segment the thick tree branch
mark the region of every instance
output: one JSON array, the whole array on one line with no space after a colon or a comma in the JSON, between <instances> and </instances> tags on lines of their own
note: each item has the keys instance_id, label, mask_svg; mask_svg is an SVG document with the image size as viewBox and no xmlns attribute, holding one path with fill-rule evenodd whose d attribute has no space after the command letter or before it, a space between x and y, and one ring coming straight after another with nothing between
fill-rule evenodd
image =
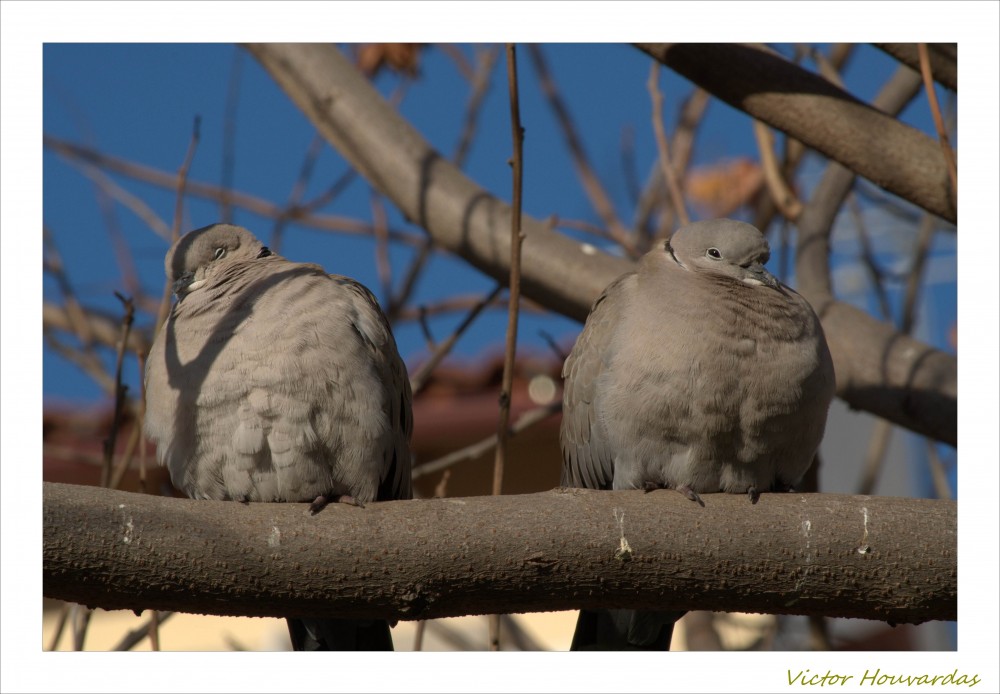
<instances>
[{"instance_id":1,"label":"thick tree branch","mask_svg":"<svg viewBox=\"0 0 1000 694\"><path fill-rule=\"evenodd\" d=\"M509 279L511 207L482 189L428 144L412 126L396 112L334 46L323 44L255 44L247 47L327 140L378 190L387 196L410 220L427 229L438 246L458 255L505 286ZM522 225L524 233L522 279L524 293L556 311L583 321L593 300L616 277L632 267L627 261L595 252L588 256L585 246L549 229L547 224L524 215Z\"/></svg>"},{"instance_id":2,"label":"thick tree branch","mask_svg":"<svg viewBox=\"0 0 1000 694\"><path fill-rule=\"evenodd\" d=\"M473 614L571 609L585 606L742 611L880 619L902 624L957 617L956 503L951 501L808 494L766 494L753 506L741 495L706 494L704 509L672 492L557 490L540 494L373 503L364 508L334 504L312 518L303 504L246 504L167 498L47 482L43 486L43 595L108 608L175 610L225 615L381 617L410 620Z\"/></svg>"},{"instance_id":3,"label":"thick tree branch","mask_svg":"<svg viewBox=\"0 0 1000 694\"><path fill-rule=\"evenodd\" d=\"M931 66L934 80L952 91L957 92L957 44L936 43L938 44L927 44L929 50ZM918 43L876 43L872 44L912 69L919 72L920 68L920 61L918 53Z\"/></svg>"},{"instance_id":4,"label":"thick tree branch","mask_svg":"<svg viewBox=\"0 0 1000 694\"><path fill-rule=\"evenodd\" d=\"M835 364L838 395L853 407L871 412L907 428L951 445L957 445L957 359L897 331L894 327L834 298L829 269L830 237L835 218L855 181L854 173L840 164L831 161L798 220L796 271L799 291L809 300L821 318ZM874 105L892 114L901 110L920 89L920 75L901 67L876 98Z\"/></svg>"},{"instance_id":5,"label":"thick tree branch","mask_svg":"<svg viewBox=\"0 0 1000 694\"><path fill-rule=\"evenodd\" d=\"M874 182L881 187L951 222L955 222L957 211L949 192L948 174L943 155L933 139L860 101L822 77L799 67L764 46L735 44L636 44L646 53L729 104L782 131Z\"/></svg>"},{"instance_id":6,"label":"thick tree branch","mask_svg":"<svg viewBox=\"0 0 1000 694\"><path fill-rule=\"evenodd\" d=\"M510 260L510 207L476 185L432 149L333 46L313 44L251 45L249 49L340 153L409 218L424 226L439 245L506 285ZM848 348L833 350L838 379L838 394L853 407L866 410L928 436L953 444L957 439L954 413L954 358L908 338L898 340L895 331L882 329L874 319L840 321L839 316L849 309L838 306L824 318L828 339ZM525 232L522 277L523 295L551 309L583 321L594 299L616 277L634 267L627 261L606 255L550 230L544 223L524 215L522 225ZM823 307L828 301L828 295L806 295ZM890 364L888 360L900 354L906 359L900 364ZM842 337L838 332L846 325L853 327ZM940 403L951 404L942 411L933 409ZM807 282L800 263L799 282ZM936 157L941 153L931 140Z\"/></svg>"}]
</instances>

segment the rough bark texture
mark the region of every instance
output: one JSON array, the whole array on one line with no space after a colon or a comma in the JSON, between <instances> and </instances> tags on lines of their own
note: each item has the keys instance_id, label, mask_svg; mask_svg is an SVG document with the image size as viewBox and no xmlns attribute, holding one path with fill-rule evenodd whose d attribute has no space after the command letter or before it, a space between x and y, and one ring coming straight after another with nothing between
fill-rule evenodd
<instances>
[{"instance_id":1,"label":"rough bark texture","mask_svg":"<svg viewBox=\"0 0 1000 694\"><path fill-rule=\"evenodd\" d=\"M247 47L334 147L409 218L424 226L439 246L454 253L504 284L509 276L510 207L477 186L433 150L333 46L314 44L260 44ZM957 440L955 388L956 359L898 333L875 320L839 320L848 309L839 305L823 312L824 326L832 348L838 380L838 395L850 405L954 445ZM598 252L549 229L546 225L525 215L522 224L526 234L523 247L522 286L525 296L546 307L582 321L599 293L616 277L634 267L630 262ZM830 301L829 293L802 293L816 305L824 306ZM895 366L886 360L899 354L909 357ZM800 282L808 282L800 264ZM818 258L828 261L821 247Z\"/></svg>"},{"instance_id":2,"label":"rough bark texture","mask_svg":"<svg viewBox=\"0 0 1000 694\"><path fill-rule=\"evenodd\" d=\"M891 192L951 222L956 222L957 208L951 195L947 167L939 144L930 137L865 104L820 76L800 68L764 46L733 44L637 44L641 49L667 66L736 108L786 133Z\"/></svg>"},{"instance_id":3,"label":"rough bark texture","mask_svg":"<svg viewBox=\"0 0 1000 694\"><path fill-rule=\"evenodd\" d=\"M245 504L167 498L46 482L44 486L43 595L111 609L166 609L223 615L380 617L406 620L474 614L558 610L585 606L740 611L880 619L902 624L957 617L956 503L947 501L829 495L765 494L755 506L743 495L704 495L704 509L670 490L650 493L562 490L526 495L372 503L364 508L333 504L312 518L303 504Z\"/></svg>"}]
</instances>

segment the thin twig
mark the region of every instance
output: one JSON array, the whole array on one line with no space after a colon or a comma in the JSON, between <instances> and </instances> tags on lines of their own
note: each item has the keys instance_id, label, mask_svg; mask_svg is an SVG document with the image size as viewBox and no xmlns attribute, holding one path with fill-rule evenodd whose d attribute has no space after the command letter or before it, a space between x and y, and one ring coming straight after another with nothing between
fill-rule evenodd
<instances>
[{"instance_id":1,"label":"thin twig","mask_svg":"<svg viewBox=\"0 0 1000 694\"><path fill-rule=\"evenodd\" d=\"M401 311L409 300L416 286L417 281L426 267L433 244L433 238L428 236L418 249L416 256L409 265L397 293L388 299L386 313L388 321L393 325L398 319Z\"/></svg>"},{"instance_id":2,"label":"thin twig","mask_svg":"<svg viewBox=\"0 0 1000 694\"><path fill-rule=\"evenodd\" d=\"M388 303L392 295L392 271L389 250L388 227L386 210L380 194L372 190L370 199L375 240L375 254L376 268L381 287L381 293L384 302Z\"/></svg>"},{"instance_id":3,"label":"thin twig","mask_svg":"<svg viewBox=\"0 0 1000 694\"><path fill-rule=\"evenodd\" d=\"M759 153L765 182L768 190L775 204L785 218L794 223L803 212L803 205L785 181L773 150L774 142L773 136L768 127L754 118L753 123L753 130Z\"/></svg>"},{"instance_id":4,"label":"thin twig","mask_svg":"<svg viewBox=\"0 0 1000 694\"><path fill-rule=\"evenodd\" d=\"M833 45L830 50L829 57L825 57L813 48L809 48L807 52L813 56L824 75L832 82L842 81L840 77L840 73L853 52L855 44L842 43ZM805 147L801 141L785 134L784 143L783 165L781 169L783 180L792 181L806 151ZM778 210L774 200L770 195L758 197L753 223L760 229L765 230L769 228L775 215Z\"/></svg>"},{"instance_id":5,"label":"thin twig","mask_svg":"<svg viewBox=\"0 0 1000 694\"><path fill-rule=\"evenodd\" d=\"M540 47L536 44L528 44L528 52L538 76L540 86L554 113L563 133L585 192L594 209L613 237L630 256L637 256L635 245L624 226L619 220L610 197L591 167L566 105L561 96L549 71Z\"/></svg>"},{"instance_id":6,"label":"thin twig","mask_svg":"<svg viewBox=\"0 0 1000 694\"><path fill-rule=\"evenodd\" d=\"M399 311L398 320L402 321L425 320L430 317L435 317L461 311L467 311L477 304L480 297L473 295L463 295L446 298L436 303L422 305L415 308L404 308ZM540 315L549 314L549 311L537 303L526 298L522 297L520 311ZM498 299L487 306L488 309L501 308L507 308L507 302Z\"/></svg>"},{"instance_id":7,"label":"thin twig","mask_svg":"<svg viewBox=\"0 0 1000 694\"><path fill-rule=\"evenodd\" d=\"M462 52L460 48L453 44L443 43L436 46L454 62L459 73L467 82L472 83L475 79L475 71L469 61Z\"/></svg>"},{"instance_id":8,"label":"thin twig","mask_svg":"<svg viewBox=\"0 0 1000 694\"><path fill-rule=\"evenodd\" d=\"M500 413L497 432L498 439L495 459L492 494L501 495L506 452L516 350L519 312L521 247L523 238L521 227L523 153L523 130L520 118L515 44L507 44L506 49L513 151L512 162L513 192L512 198L509 297L509 305L503 373L500 397Z\"/></svg>"},{"instance_id":9,"label":"thin twig","mask_svg":"<svg viewBox=\"0 0 1000 694\"><path fill-rule=\"evenodd\" d=\"M815 46L811 46L809 50L809 54L816 64L820 74L829 81L841 89L845 89L844 83L837 68L830 59L829 59L819 50Z\"/></svg>"},{"instance_id":10,"label":"thin twig","mask_svg":"<svg viewBox=\"0 0 1000 694\"><path fill-rule=\"evenodd\" d=\"M220 184L221 190L232 190L235 168L235 146L237 119L236 115L238 107L244 57L244 51L236 47L230 71L224 114L223 146ZM232 205L228 196L219 199L220 211L220 221L228 223L232 222Z\"/></svg>"},{"instance_id":11,"label":"thin twig","mask_svg":"<svg viewBox=\"0 0 1000 694\"><path fill-rule=\"evenodd\" d=\"M139 479L139 490L143 493L148 493L146 472L147 468L146 464L147 448L144 433L144 422L146 414L145 373L145 368L147 355L143 352L139 352L137 356L140 388L140 402L137 426L140 436Z\"/></svg>"},{"instance_id":12,"label":"thin twig","mask_svg":"<svg viewBox=\"0 0 1000 694\"><path fill-rule=\"evenodd\" d=\"M461 168L470 149L478 121L479 115L490 85L490 78L499 53L499 45L492 45L477 51L477 65L471 81L472 89L466 106L465 117L462 131L452 159L455 166Z\"/></svg>"},{"instance_id":13,"label":"thin twig","mask_svg":"<svg viewBox=\"0 0 1000 694\"><path fill-rule=\"evenodd\" d=\"M491 292L480 300L469 312L459 325L446 340L437 344L429 359L421 365L411 379L411 390L413 394L420 392L426 384L430 375L437 366L452 349L457 341L479 315L485 307L494 301L502 290L502 285L498 284Z\"/></svg>"},{"instance_id":14,"label":"thin twig","mask_svg":"<svg viewBox=\"0 0 1000 694\"><path fill-rule=\"evenodd\" d=\"M72 606L70 603L63 603L60 608L60 612L58 620L47 650L50 651L55 651L65 629Z\"/></svg>"},{"instance_id":15,"label":"thin twig","mask_svg":"<svg viewBox=\"0 0 1000 694\"><path fill-rule=\"evenodd\" d=\"M631 124L627 124L622 128L620 140L620 162L623 182L631 205L635 207L638 203L641 192L635 158L635 133Z\"/></svg>"},{"instance_id":16,"label":"thin twig","mask_svg":"<svg viewBox=\"0 0 1000 694\"><path fill-rule=\"evenodd\" d=\"M131 430L126 446L125 450L113 467L111 478L108 487L114 489L118 489L125 474L130 467L133 458L141 438L141 423L136 423Z\"/></svg>"},{"instance_id":17,"label":"thin twig","mask_svg":"<svg viewBox=\"0 0 1000 694\"><path fill-rule=\"evenodd\" d=\"M94 352L88 352L70 347L60 342L51 330L43 327L43 335L48 346L64 358L76 365L96 382L106 393L110 394L114 392L114 380L106 371L103 362Z\"/></svg>"},{"instance_id":18,"label":"thin twig","mask_svg":"<svg viewBox=\"0 0 1000 694\"><path fill-rule=\"evenodd\" d=\"M128 248L116 211L113 198L104 185L105 178L92 177L97 193L98 203L105 221L105 226L110 242L121 276L122 285L131 296L141 295L142 291L132 255Z\"/></svg>"},{"instance_id":19,"label":"thin twig","mask_svg":"<svg viewBox=\"0 0 1000 694\"><path fill-rule=\"evenodd\" d=\"M176 242L180 237L180 231L183 221L183 206L188 173L200 139L200 116L195 116L192 134L186 154L177 175L177 188L172 229L172 241Z\"/></svg>"},{"instance_id":20,"label":"thin twig","mask_svg":"<svg viewBox=\"0 0 1000 694\"><path fill-rule=\"evenodd\" d=\"M681 104L676 127L670 142L671 163L679 181L683 179L691 160L698 127L705 114L710 98L710 93L696 86ZM634 223L635 233L646 239L643 248L651 247L655 239L666 238L673 232L675 225L671 206L664 206L655 229L652 226L650 221L653 214L662 204L668 194L662 170L658 157L649 176L639 201Z\"/></svg>"},{"instance_id":21,"label":"thin twig","mask_svg":"<svg viewBox=\"0 0 1000 694\"><path fill-rule=\"evenodd\" d=\"M159 628L162 620L160 618L160 613L154 610L149 620L148 633L151 651L160 651L159 632Z\"/></svg>"},{"instance_id":22,"label":"thin twig","mask_svg":"<svg viewBox=\"0 0 1000 694\"><path fill-rule=\"evenodd\" d=\"M183 161L175 178L176 188L176 198L171 237L173 244L179 239L183 215L183 207L185 192L187 188L187 182L188 172L200 139L200 117L196 117L194 123L191 139ZM153 330L154 337L165 321L170 310L171 300L171 289L170 282L166 281Z\"/></svg>"},{"instance_id":23,"label":"thin twig","mask_svg":"<svg viewBox=\"0 0 1000 694\"><path fill-rule=\"evenodd\" d=\"M76 652L84 650L85 639L92 614L92 610L85 606L78 604L73 604L71 611L72 615L73 635L73 648Z\"/></svg>"},{"instance_id":24,"label":"thin twig","mask_svg":"<svg viewBox=\"0 0 1000 694\"><path fill-rule=\"evenodd\" d=\"M494 449L497 443L497 437L495 433L482 440L429 462L415 467L411 473L414 480L449 468L459 463L476 459ZM522 414L510 429L510 436L515 436L526 429L546 419L557 412L561 411L562 403L558 400L546 405L534 408Z\"/></svg>"},{"instance_id":25,"label":"thin twig","mask_svg":"<svg viewBox=\"0 0 1000 694\"><path fill-rule=\"evenodd\" d=\"M112 317L100 310L88 308L81 306L82 316L87 323L95 343L116 348L119 335L120 319L116 317ZM43 301L43 329L74 332L74 325L65 307L54 302L48 301ZM142 349L147 349L149 345L149 337L143 332L133 332L130 336L128 350L135 352Z\"/></svg>"},{"instance_id":26,"label":"thin twig","mask_svg":"<svg viewBox=\"0 0 1000 694\"><path fill-rule=\"evenodd\" d=\"M848 207L854 220L861 249L863 262L867 269L874 289L879 302L882 318L887 321L891 321L891 310L888 297L883 282L883 273L879 267L873 253L869 236L860 208L855 197L851 194L848 199Z\"/></svg>"},{"instance_id":27,"label":"thin twig","mask_svg":"<svg viewBox=\"0 0 1000 694\"><path fill-rule=\"evenodd\" d=\"M936 497L940 499L952 499L953 495L944 466L938 454L935 442L929 438L925 438L929 468Z\"/></svg>"},{"instance_id":28,"label":"thin twig","mask_svg":"<svg viewBox=\"0 0 1000 694\"><path fill-rule=\"evenodd\" d=\"M122 334L118 346L114 379L115 387L115 395L113 415L109 436L104 442L104 463L101 476L101 487L109 487L111 480L113 454L115 449L120 422L126 396L127 388L122 382L122 371L126 346L134 319L134 302L115 291L115 296L123 303L124 313L122 320Z\"/></svg>"},{"instance_id":29,"label":"thin twig","mask_svg":"<svg viewBox=\"0 0 1000 694\"><path fill-rule=\"evenodd\" d=\"M547 344L560 364L564 363L566 360L568 355L559 345L555 338L551 334L544 330L539 330L538 333Z\"/></svg>"},{"instance_id":30,"label":"thin twig","mask_svg":"<svg viewBox=\"0 0 1000 694\"><path fill-rule=\"evenodd\" d=\"M874 426L865 460L865 465L856 493L862 495L869 495L873 493L884 464L885 456L894 428L892 423L883 419L877 419Z\"/></svg>"},{"instance_id":31,"label":"thin twig","mask_svg":"<svg viewBox=\"0 0 1000 694\"><path fill-rule=\"evenodd\" d=\"M145 638L152 635L152 630L154 626L159 626L177 613L168 611L153 611L151 617L144 623L140 626L128 632L111 651L129 651L141 642ZM158 645L152 650L159 650Z\"/></svg>"},{"instance_id":32,"label":"thin twig","mask_svg":"<svg viewBox=\"0 0 1000 694\"><path fill-rule=\"evenodd\" d=\"M916 312L916 305L921 287L925 268L935 230L935 221L932 215L925 213L921 222L916 243L914 249L913 258L908 275L904 296L903 308L900 320L900 331L906 334L910 334L913 328Z\"/></svg>"},{"instance_id":33,"label":"thin twig","mask_svg":"<svg viewBox=\"0 0 1000 694\"><path fill-rule=\"evenodd\" d=\"M289 210L289 217L296 219L301 223L303 218L334 201L355 179L358 175L357 170L349 168L334 181L328 188L313 199L294 208Z\"/></svg>"},{"instance_id":34,"label":"thin twig","mask_svg":"<svg viewBox=\"0 0 1000 694\"><path fill-rule=\"evenodd\" d=\"M917 43L920 62L920 69L929 102L932 115L942 149L952 187L951 191L953 200L957 199L957 166L953 150L950 145L948 136L937 98L932 75L928 50L926 43Z\"/></svg>"},{"instance_id":35,"label":"thin twig","mask_svg":"<svg viewBox=\"0 0 1000 694\"><path fill-rule=\"evenodd\" d=\"M319 134L315 134L303 158L299 173L285 204L286 214L276 219L272 231L270 245L274 252L280 254L281 245L283 240L284 229L291 216L291 211L296 210L304 195L325 141Z\"/></svg>"},{"instance_id":36,"label":"thin twig","mask_svg":"<svg viewBox=\"0 0 1000 694\"><path fill-rule=\"evenodd\" d=\"M421 305L417 310L417 315L420 327L428 347L432 352L436 347L436 342L431 331L428 320L428 312L426 306Z\"/></svg>"},{"instance_id":37,"label":"thin twig","mask_svg":"<svg viewBox=\"0 0 1000 694\"><path fill-rule=\"evenodd\" d=\"M171 237L171 230L164 220L142 199L123 188L119 185L98 167L84 161L70 158L68 163L105 190L113 199L131 211L159 236L169 243Z\"/></svg>"},{"instance_id":38,"label":"thin twig","mask_svg":"<svg viewBox=\"0 0 1000 694\"><path fill-rule=\"evenodd\" d=\"M659 154L659 161L670 196L672 204L683 226L690 222L690 218L687 213L679 183L677 179L676 172L670 161L669 148L663 122L663 96L658 86L659 66L658 61L652 61L649 78L647 84L652 103L652 114L653 126Z\"/></svg>"},{"instance_id":39,"label":"thin twig","mask_svg":"<svg viewBox=\"0 0 1000 694\"><path fill-rule=\"evenodd\" d=\"M50 272L57 282L64 300L65 310L73 331L85 350L89 350L94 340L93 332L82 307L78 300L66 273L62 260L50 229L47 225L43 225L43 245L45 252L43 263L46 270Z\"/></svg>"},{"instance_id":40,"label":"thin twig","mask_svg":"<svg viewBox=\"0 0 1000 694\"><path fill-rule=\"evenodd\" d=\"M499 400L500 408L497 431L497 446L495 451L492 495L501 495L507 451L508 433L515 361L519 312L521 247L523 238L521 227L522 196L523 148L524 131L520 119L516 56L516 45L508 43L506 48L512 140L513 144L512 168L513 186L511 224L511 247L508 320L501 390ZM489 650L500 651L500 630L499 615L489 615Z\"/></svg>"},{"instance_id":41,"label":"thin twig","mask_svg":"<svg viewBox=\"0 0 1000 694\"><path fill-rule=\"evenodd\" d=\"M809 615L810 650L815 651L829 651L833 650L829 632L829 621L824 615Z\"/></svg>"},{"instance_id":42,"label":"thin twig","mask_svg":"<svg viewBox=\"0 0 1000 694\"><path fill-rule=\"evenodd\" d=\"M244 192L224 189L219 186L197 181L187 181L185 185L186 193L191 196L214 201L228 200L232 204L254 214L271 219L290 217L300 226L329 232L371 236L373 232L371 225L355 219L334 215L313 213L314 203L309 203L289 212L273 202ZM46 134L43 138L44 146L69 159L80 159L140 181L164 188L177 189L179 182L179 175L101 153L94 149L60 140ZM389 234L392 240L418 246L426 236L390 228Z\"/></svg>"},{"instance_id":43,"label":"thin twig","mask_svg":"<svg viewBox=\"0 0 1000 694\"><path fill-rule=\"evenodd\" d=\"M521 651L543 651L542 647L523 627L519 619L514 615L502 615L501 620L505 628L505 632L510 636L510 640L517 649Z\"/></svg>"}]
</instances>

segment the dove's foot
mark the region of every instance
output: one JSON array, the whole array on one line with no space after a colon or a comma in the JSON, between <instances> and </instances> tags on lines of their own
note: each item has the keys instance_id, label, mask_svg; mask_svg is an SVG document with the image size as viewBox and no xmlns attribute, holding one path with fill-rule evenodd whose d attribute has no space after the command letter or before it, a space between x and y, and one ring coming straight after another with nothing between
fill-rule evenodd
<instances>
[{"instance_id":1,"label":"dove's foot","mask_svg":"<svg viewBox=\"0 0 1000 694\"><path fill-rule=\"evenodd\" d=\"M675 488L677 492L681 493L688 499L697 503L704 508L705 504L699 494L692 489L687 485L680 485Z\"/></svg>"},{"instance_id":2,"label":"dove's foot","mask_svg":"<svg viewBox=\"0 0 1000 694\"><path fill-rule=\"evenodd\" d=\"M642 487L645 493L660 489L671 488L680 493L690 500L695 502L704 507L705 505L699 494L692 489L687 485L682 485L675 487L670 487L650 481L645 481Z\"/></svg>"},{"instance_id":3,"label":"dove's foot","mask_svg":"<svg viewBox=\"0 0 1000 694\"><path fill-rule=\"evenodd\" d=\"M315 515L324 509L329 503L341 503L364 508L364 504L350 495L320 495L310 504L309 509L310 515Z\"/></svg>"},{"instance_id":4,"label":"dove's foot","mask_svg":"<svg viewBox=\"0 0 1000 694\"><path fill-rule=\"evenodd\" d=\"M755 504L759 501L760 494L759 490L754 486L750 486L747 492L751 504Z\"/></svg>"}]
</instances>

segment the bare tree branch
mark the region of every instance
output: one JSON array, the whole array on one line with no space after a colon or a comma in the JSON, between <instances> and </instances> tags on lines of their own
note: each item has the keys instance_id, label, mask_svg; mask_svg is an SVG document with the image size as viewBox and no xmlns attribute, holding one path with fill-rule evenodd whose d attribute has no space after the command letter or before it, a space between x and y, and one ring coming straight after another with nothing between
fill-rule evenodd
<instances>
[{"instance_id":1,"label":"bare tree branch","mask_svg":"<svg viewBox=\"0 0 1000 694\"><path fill-rule=\"evenodd\" d=\"M542 611L592 607L720 610L880 619L902 624L957 617L957 505L954 501L809 494L766 494L753 506L742 495L706 494L704 509L671 492L559 490L537 494L382 502L359 508L333 504L317 517L309 517L306 504L242 504L169 498L45 482L43 486L43 595L111 609L159 609L227 615L384 618L411 620L471 614ZM623 532L632 551L628 559L616 558Z\"/></svg>"},{"instance_id":2,"label":"bare tree branch","mask_svg":"<svg viewBox=\"0 0 1000 694\"><path fill-rule=\"evenodd\" d=\"M351 174L347 174L316 200L288 210L273 202L250 194L198 181L187 181L185 191L187 195L234 205L261 216L274 219L289 217L301 226L331 232L361 235L373 235L372 225L351 218L328 214L317 214L312 211L321 204L325 204L349 183ZM62 140L48 135L43 135L43 145L68 159L78 159L156 186L176 190L180 180L179 175L102 153L94 149ZM391 228L389 235L392 240L417 245L423 241L423 236Z\"/></svg>"},{"instance_id":3,"label":"bare tree branch","mask_svg":"<svg viewBox=\"0 0 1000 694\"><path fill-rule=\"evenodd\" d=\"M427 229L439 247L456 254L499 282L508 283L510 260L510 207L479 187L435 150L393 109L334 46L322 44L255 44L247 47L325 137L377 189L388 197L411 220ZM614 279L632 266L628 261L601 254L549 229L545 223L524 215L521 226L525 233L522 274L523 292L555 311L584 320L594 299Z\"/></svg>"},{"instance_id":4,"label":"bare tree branch","mask_svg":"<svg viewBox=\"0 0 1000 694\"><path fill-rule=\"evenodd\" d=\"M957 44L937 43L939 44L927 44L934 80L952 91L957 93ZM914 70L918 72L921 68L917 43L876 43L872 44L887 53Z\"/></svg>"},{"instance_id":5,"label":"bare tree branch","mask_svg":"<svg viewBox=\"0 0 1000 694\"><path fill-rule=\"evenodd\" d=\"M431 148L415 130L399 116L333 46L316 44L268 45L251 45L249 49L331 143L408 217L424 227L440 247L453 252L498 281L506 284L510 265L510 207L477 186ZM893 328L849 306L830 303L827 256L822 254L820 270L812 266L811 254L828 252L804 235L800 236L797 278L804 293L821 314L838 374L838 394L852 406L891 420L913 430L954 445L957 435L954 358L917 341L900 337ZM546 224L525 215L521 224L525 232L521 287L526 297L567 316L584 320L594 300L613 279L634 267L626 260L611 257L550 230ZM817 219L806 220L807 207L800 222L800 232ZM930 147L940 159L940 151L932 140ZM848 179L847 191L854 176L845 168ZM920 78L912 73L919 90Z\"/></svg>"},{"instance_id":6,"label":"bare tree branch","mask_svg":"<svg viewBox=\"0 0 1000 694\"><path fill-rule=\"evenodd\" d=\"M88 329L96 342L109 347L116 347L120 336L120 320L108 314L92 309L82 308L80 314L87 322ZM43 304L43 328L71 332L75 331L76 326L68 308L46 300ZM143 352L148 352L152 341L145 330L133 330L129 334L127 344L128 350L134 353Z\"/></svg>"},{"instance_id":7,"label":"bare tree branch","mask_svg":"<svg viewBox=\"0 0 1000 694\"><path fill-rule=\"evenodd\" d=\"M637 44L640 48L659 61L733 106L797 139L889 191L951 222L955 222L957 209L949 193L947 169L942 151L931 138L862 102L818 75L798 67L764 46L732 44Z\"/></svg>"},{"instance_id":8,"label":"bare tree branch","mask_svg":"<svg viewBox=\"0 0 1000 694\"><path fill-rule=\"evenodd\" d=\"M833 297L829 271L830 235L834 220L855 181L855 175L848 169L831 161L798 220L799 237L796 249L796 273L798 288L820 315L837 371L837 394L853 407L871 412L902 426L951 445L957 445L957 358L897 332L895 328ZM889 113L897 112L917 94L921 86L920 75L902 67L877 97L875 105Z\"/></svg>"}]
</instances>

